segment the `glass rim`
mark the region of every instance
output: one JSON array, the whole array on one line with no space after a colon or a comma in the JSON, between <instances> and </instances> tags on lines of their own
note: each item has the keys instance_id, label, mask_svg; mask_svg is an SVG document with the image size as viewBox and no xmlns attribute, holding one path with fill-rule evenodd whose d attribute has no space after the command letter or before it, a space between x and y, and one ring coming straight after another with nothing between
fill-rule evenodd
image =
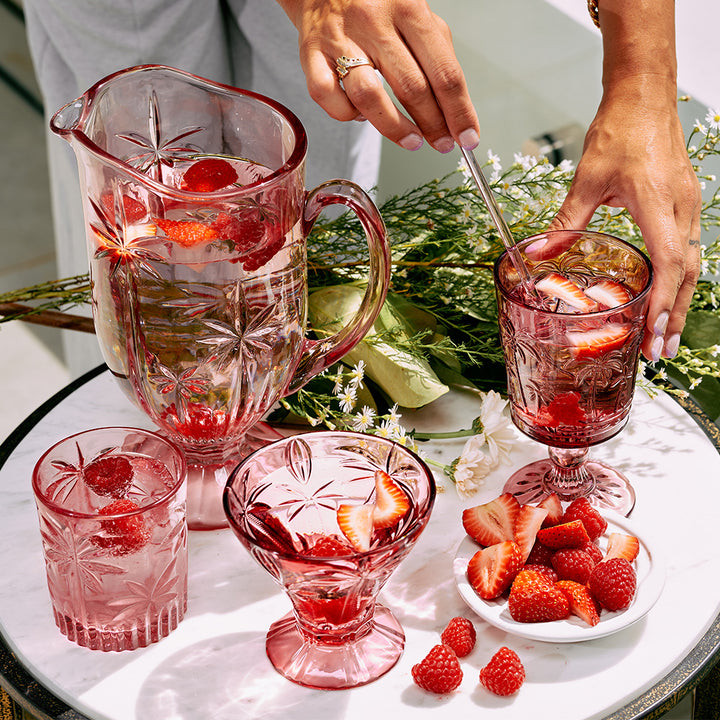
<instances>
[{"instance_id":1,"label":"glass rim","mask_svg":"<svg viewBox=\"0 0 720 720\"><path fill-rule=\"evenodd\" d=\"M49 125L52 131L61 137L75 139L89 152L101 159L105 163L119 167L143 185L149 186L157 193L181 198L185 201L200 198L222 201L273 183L279 178L289 175L301 166L307 154L308 145L307 134L298 116L280 102L256 92L213 81L192 73L162 64L143 64L116 71L102 78L76 99L67 103L52 114ZM203 193L199 193L168 186L139 171L100 147L81 129L94 109L97 96L104 91L109 83L122 77L156 71L185 78L197 86L204 85L215 90L235 95L245 96L271 108L282 116L291 128L294 134L295 146L288 159L279 167L263 178L243 186ZM76 128L60 127L56 120L64 111L82 102L82 111Z\"/></svg>"},{"instance_id":2,"label":"glass rim","mask_svg":"<svg viewBox=\"0 0 720 720\"><path fill-rule=\"evenodd\" d=\"M254 451L240 461L232 471L226 483L223 493L223 507L232 530L239 534L252 545L259 545L256 540L245 532L244 528L235 523L228 511L229 497L231 493L237 497L232 486L235 479L245 465L255 457L271 448L282 445L295 438L307 439L305 438L339 437L360 438L396 448L412 458L428 481L428 495L425 512L418 520L429 519L437 496L437 489L434 476L427 464L417 453L392 439L348 430L325 430L321 431L310 431L284 437ZM302 562L333 561L346 561L350 558L369 557L392 548L417 534L424 528L426 523L416 522L393 541L366 551L356 551L343 555L321 556L308 556L301 553L272 548L272 553L284 558Z\"/></svg>"},{"instance_id":3,"label":"glass rim","mask_svg":"<svg viewBox=\"0 0 720 720\"><path fill-rule=\"evenodd\" d=\"M569 234L611 240L632 251L645 265L648 271L648 276L645 285L632 299L627 302L612 308L587 312L566 313L547 310L530 305L512 296L511 292L499 280L499 266L509 255L509 250L505 250L497 257L493 265L493 276L496 289L506 300L514 305L525 307L539 314L554 316L579 318L586 317L595 319L613 315L626 308L644 300L646 295L651 291L653 285L654 271L651 261L645 253L628 241L608 233L589 230L547 230L522 239L516 244L519 249L539 239L550 235Z\"/></svg>"},{"instance_id":4,"label":"glass rim","mask_svg":"<svg viewBox=\"0 0 720 720\"><path fill-rule=\"evenodd\" d=\"M108 520L142 515L160 506L177 494L186 479L187 473L187 463L183 453L177 444L156 432L142 428L137 428L126 426L108 426L97 428L90 428L65 437L57 441L42 454L33 467L31 484L34 498L45 507L56 514L81 520ZM100 515L99 511L90 513L76 510L72 510L48 498L44 491L39 488L39 470L50 454L61 445L78 438L106 430L130 433L137 433L151 437L165 445L174 452L179 462L178 469L178 478L167 491L148 504L140 506L136 509L104 515Z\"/></svg>"}]
</instances>

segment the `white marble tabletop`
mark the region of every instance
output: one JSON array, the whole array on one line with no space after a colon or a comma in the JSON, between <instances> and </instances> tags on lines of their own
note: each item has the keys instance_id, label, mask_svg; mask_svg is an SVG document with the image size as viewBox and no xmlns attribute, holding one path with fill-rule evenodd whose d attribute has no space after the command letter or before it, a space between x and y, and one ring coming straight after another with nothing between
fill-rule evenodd
<instances>
[{"instance_id":1,"label":"white marble tabletop","mask_svg":"<svg viewBox=\"0 0 720 720\"><path fill-rule=\"evenodd\" d=\"M720 453L687 413L664 393L653 399L638 391L629 424L618 437L593 449L593 455L621 469L632 482L639 496L631 520L646 530L666 564L666 582L659 601L642 620L613 635L584 643L557 644L520 639L488 625L464 604L453 581L453 556L464 535L460 520L461 508L493 498L514 469L545 454L545 447L521 438L511 464L494 471L481 491L470 500L460 500L450 482L437 475L446 491L439 494L428 528L381 594L381 601L392 609L406 630L406 651L392 671L372 684L348 691L317 691L294 685L275 672L263 652L267 626L289 609L287 599L227 530L190 533L190 586L188 614L176 631L159 643L133 652L108 654L80 648L59 633L52 619L30 480L31 466L46 448L60 438L92 426L124 424L151 428L147 419L126 400L108 372L103 372L82 385L46 414L20 439L11 437L12 450L0 470L0 553L3 583L0 589L0 633L16 660L48 690L78 712L96 720L130 720L160 717L169 720L313 717L317 720L364 719L373 711L400 719L430 713L468 717L492 707L494 718L556 719L561 706L563 718L633 717L621 708L651 688L681 663L714 624L720 611L717 511L720 501ZM461 663L466 675L460 688L448 696L432 696L413 685L410 670L437 641L447 620L461 613L474 620L478 635L476 649ZM478 671L503 643L518 651L528 676L518 695L504 699L490 695L478 685ZM404 415L404 424L427 430L457 429L478 415L478 399L452 393L419 412ZM426 455L448 462L459 455L463 441L436 441L425 446Z\"/></svg>"}]
</instances>

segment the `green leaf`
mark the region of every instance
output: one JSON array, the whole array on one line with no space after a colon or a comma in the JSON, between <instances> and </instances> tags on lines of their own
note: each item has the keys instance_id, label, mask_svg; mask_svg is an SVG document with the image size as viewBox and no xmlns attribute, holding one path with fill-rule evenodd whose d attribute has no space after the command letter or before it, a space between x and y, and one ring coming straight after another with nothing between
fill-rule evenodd
<instances>
[{"instance_id":1,"label":"green leaf","mask_svg":"<svg viewBox=\"0 0 720 720\"><path fill-rule=\"evenodd\" d=\"M364 361L366 374L376 382L394 403L407 408L422 407L448 392L449 387L441 382L426 359L399 347L391 341L378 337L385 333L396 334L401 339L409 339L415 332L417 324L428 323L436 324L433 317L414 307L411 323L400 309L409 310L395 297L385 303L374 325L363 340L344 357L343 361L349 364L357 364L360 360ZM309 317L313 329L320 334L336 333L352 319L360 305L364 294L364 288L352 285L326 287L313 293L309 299Z\"/></svg>"}]
</instances>

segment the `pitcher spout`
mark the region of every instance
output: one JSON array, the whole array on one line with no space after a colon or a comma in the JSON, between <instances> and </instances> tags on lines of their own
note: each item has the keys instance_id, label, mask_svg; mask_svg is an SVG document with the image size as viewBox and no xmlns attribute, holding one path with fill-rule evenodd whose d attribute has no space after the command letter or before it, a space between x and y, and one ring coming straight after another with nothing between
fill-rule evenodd
<instances>
[{"instance_id":1,"label":"pitcher spout","mask_svg":"<svg viewBox=\"0 0 720 720\"><path fill-rule=\"evenodd\" d=\"M59 110L52 118L50 122L50 127L53 132L69 141L71 137L81 126L81 122L84 115L87 102L86 95L81 97L68 103Z\"/></svg>"}]
</instances>

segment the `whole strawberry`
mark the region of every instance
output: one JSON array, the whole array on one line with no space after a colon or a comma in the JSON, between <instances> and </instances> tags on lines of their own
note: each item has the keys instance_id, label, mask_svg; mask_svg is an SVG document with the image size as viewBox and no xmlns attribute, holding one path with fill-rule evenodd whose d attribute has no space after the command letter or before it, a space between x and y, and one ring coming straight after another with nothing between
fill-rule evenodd
<instances>
[{"instance_id":1,"label":"whole strawberry","mask_svg":"<svg viewBox=\"0 0 720 720\"><path fill-rule=\"evenodd\" d=\"M463 677L463 673L456 655L451 649L444 645L435 645L421 662L413 666L411 670L414 682L424 690L439 694L449 693L459 686Z\"/></svg>"},{"instance_id":2,"label":"whole strawberry","mask_svg":"<svg viewBox=\"0 0 720 720\"><path fill-rule=\"evenodd\" d=\"M630 605L636 592L637 580L635 570L627 559L617 557L601 561L595 566L588 580L588 586L592 594L601 606L610 611L624 610Z\"/></svg>"},{"instance_id":3,"label":"whole strawberry","mask_svg":"<svg viewBox=\"0 0 720 720\"><path fill-rule=\"evenodd\" d=\"M466 618L462 617L453 617L441 634L441 642L453 650L458 658L467 656L473 650L476 640L476 631L472 622Z\"/></svg>"},{"instance_id":4,"label":"whole strawberry","mask_svg":"<svg viewBox=\"0 0 720 720\"><path fill-rule=\"evenodd\" d=\"M511 695L518 691L525 679L525 669L517 654L507 647L503 645L493 656L487 665L480 670L479 680L484 687L496 695L505 696Z\"/></svg>"}]
</instances>

